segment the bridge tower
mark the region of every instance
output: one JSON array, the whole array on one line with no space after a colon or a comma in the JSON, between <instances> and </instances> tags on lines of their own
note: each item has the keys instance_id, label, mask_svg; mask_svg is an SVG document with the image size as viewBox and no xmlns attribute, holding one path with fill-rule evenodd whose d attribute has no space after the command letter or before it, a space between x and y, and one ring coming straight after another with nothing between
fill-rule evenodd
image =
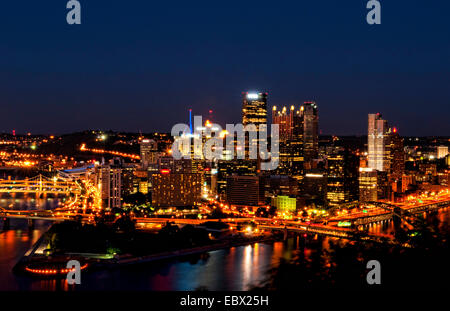
<instances>
[{"instance_id":1,"label":"bridge tower","mask_svg":"<svg viewBox=\"0 0 450 311\"><path fill-rule=\"evenodd\" d=\"M43 175L39 174L39 188L38 195L40 196L42 194L43 190L43 181L42 176Z\"/></svg>"}]
</instances>

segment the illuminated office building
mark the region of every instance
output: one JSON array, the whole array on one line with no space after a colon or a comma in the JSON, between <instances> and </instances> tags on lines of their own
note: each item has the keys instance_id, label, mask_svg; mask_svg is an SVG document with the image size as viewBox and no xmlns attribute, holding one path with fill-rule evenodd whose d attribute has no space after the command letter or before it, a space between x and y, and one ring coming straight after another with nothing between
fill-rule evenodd
<instances>
[{"instance_id":1,"label":"illuminated office building","mask_svg":"<svg viewBox=\"0 0 450 311\"><path fill-rule=\"evenodd\" d=\"M277 208L278 211L285 212L295 212L296 210L296 206L297 202L296 198L292 198L287 196L278 195L280 196L273 197L271 200L271 205Z\"/></svg>"},{"instance_id":2,"label":"illuminated office building","mask_svg":"<svg viewBox=\"0 0 450 311\"><path fill-rule=\"evenodd\" d=\"M122 203L121 195L122 191L122 177L121 179L122 172L121 168L116 167L112 165L101 165L99 168L99 182L101 189L101 197L104 207L109 208L120 208Z\"/></svg>"},{"instance_id":3,"label":"illuminated office building","mask_svg":"<svg viewBox=\"0 0 450 311\"><path fill-rule=\"evenodd\" d=\"M388 140L388 128L387 121L381 118L381 114L377 113L378 114L369 114L368 117L368 167L380 171L386 171L388 168L388 152L386 147Z\"/></svg>"},{"instance_id":4,"label":"illuminated office building","mask_svg":"<svg viewBox=\"0 0 450 311\"><path fill-rule=\"evenodd\" d=\"M405 170L405 157L403 140L400 136L397 129L393 128L389 133L388 137L387 154L388 160L387 166L387 170L389 173L389 181L393 182L401 180Z\"/></svg>"},{"instance_id":5,"label":"illuminated office building","mask_svg":"<svg viewBox=\"0 0 450 311\"><path fill-rule=\"evenodd\" d=\"M148 168L150 166L148 165L152 165L156 164L158 156L158 149L157 142L153 140L149 139L143 139L140 144L140 153L141 163L144 168Z\"/></svg>"},{"instance_id":6,"label":"illuminated office building","mask_svg":"<svg viewBox=\"0 0 450 311\"><path fill-rule=\"evenodd\" d=\"M437 149L437 158L440 159L445 158L449 153L448 146L438 146Z\"/></svg>"},{"instance_id":7,"label":"illuminated office building","mask_svg":"<svg viewBox=\"0 0 450 311\"><path fill-rule=\"evenodd\" d=\"M289 175L300 181L303 176L303 111L299 109L295 110L295 106L291 106L288 111L285 106L279 111L275 105L272 110L272 124L278 124L279 128L279 166L277 170L279 174Z\"/></svg>"},{"instance_id":8,"label":"illuminated office building","mask_svg":"<svg viewBox=\"0 0 450 311\"><path fill-rule=\"evenodd\" d=\"M304 153L304 160L305 162L311 169L312 161L313 160L318 158L318 110L316 102L304 102L301 108L301 113L303 113L303 133L304 147L303 145Z\"/></svg>"},{"instance_id":9,"label":"illuminated office building","mask_svg":"<svg viewBox=\"0 0 450 311\"><path fill-rule=\"evenodd\" d=\"M327 155L327 201L329 206L336 206L345 203L353 202L358 200L359 194L358 175L359 177L359 158L351 151L347 148L339 147L335 147L330 154Z\"/></svg>"},{"instance_id":10,"label":"illuminated office building","mask_svg":"<svg viewBox=\"0 0 450 311\"><path fill-rule=\"evenodd\" d=\"M377 192L378 182L377 171L369 168L360 168L359 179L359 202L373 202L377 201Z\"/></svg>"},{"instance_id":11,"label":"illuminated office building","mask_svg":"<svg viewBox=\"0 0 450 311\"><path fill-rule=\"evenodd\" d=\"M173 173L168 169L161 169L160 173L155 173L151 175L152 186L152 206L157 207L183 207L194 206L200 204L201 196L202 178L201 174L185 173Z\"/></svg>"},{"instance_id":12,"label":"illuminated office building","mask_svg":"<svg viewBox=\"0 0 450 311\"><path fill-rule=\"evenodd\" d=\"M237 176L236 175L227 177L226 199L228 203L232 205L243 206L259 206L264 204L264 186L263 182L261 178L257 176Z\"/></svg>"},{"instance_id":13,"label":"illuminated office building","mask_svg":"<svg viewBox=\"0 0 450 311\"><path fill-rule=\"evenodd\" d=\"M272 197L276 195L282 195L292 197L296 197L299 193L299 189L297 180L290 176L282 175L270 175L264 176L265 192L265 197Z\"/></svg>"},{"instance_id":14,"label":"illuminated office building","mask_svg":"<svg viewBox=\"0 0 450 311\"><path fill-rule=\"evenodd\" d=\"M122 197L127 196L131 194L136 192L134 183L136 167L132 164L123 164L121 167L121 191Z\"/></svg>"},{"instance_id":15,"label":"illuminated office building","mask_svg":"<svg viewBox=\"0 0 450 311\"><path fill-rule=\"evenodd\" d=\"M378 200L383 199L389 199L391 195L391 188L392 190L391 184L389 181L389 176L388 172L384 171L377 171L377 196Z\"/></svg>"},{"instance_id":16,"label":"illuminated office building","mask_svg":"<svg viewBox=\"0 0 450 311\"><path fill-rule=\"evenodd\" d=\"M285 107L278 111L276 106L273 106L272 111L272 124L279 124L279 133L280 141L285 140L289 140L292 138L293 134L294 117L296 113L294 106L291 106L289 110Z\"/></svg>"},{"instance_id":17,"label":"illuminated office building","mask_svg":"<svg viewBox=\"0 0 450 311\"><path fill-rule=\"evenodd\" d=\"M244 127L252 125L256 126L256 138L250 140L250 137L245 139L245 158L249 160L249 153L252 147L253 149L258 151L257 154L258 155L257 164L258 170L260 167L260 163L261 161L259 151L259 146L262 142L259 137L260 136L259 132L261 124L267 125L267 93L255 93L243 92L242 117L242 123ZM269 131L267 134L270 135ZM250 134L246 134L246 136Z\"/></svg>"},{"instance_id":18,"label":"illuminated office building","mask_svg":"<svg viewBox=\"0 0 450 311\"><path fill-rule=\"evenodd\" d=\"M243 92L242 119L242 123L244 126L250 124L255 124L257 128L262 124L267 124L267 93L253 93Z\"/></svg>"},{"instance_id":19,"label":"illuminated office building","mask_svg":"<svg viewBox=\"0 0 450 311\"><path fill-rule=\"evenodd\" d=\"M325 172L316 169L316 170L309 171L306 173L302 182L302 196L305 200L307 205L314 205L321 208L325 208L327 205L327 177Z\"/></svg>"},{"instance_id":20,"label":"illuminated office building","mask_svg":"<svg viewBox=\"0 0 450 311\"><path fill-rule=\"evenodd\" d=\"M237 159L233 160L219 160L217 166L217 181L216 179L217 187L217 193L221 199L225 199L226 195L227 185L227 178L234 175L243 176L253 176L257 175L257 160Z\"/></svg>"}]
</instances>

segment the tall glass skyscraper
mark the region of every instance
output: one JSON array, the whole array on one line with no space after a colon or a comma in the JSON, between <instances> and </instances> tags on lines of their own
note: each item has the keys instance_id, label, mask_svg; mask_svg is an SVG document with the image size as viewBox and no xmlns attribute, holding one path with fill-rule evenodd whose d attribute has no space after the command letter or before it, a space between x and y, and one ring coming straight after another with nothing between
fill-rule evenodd
<instances>
[{"instance_id":1,"label":"tall glass skyscraper","mask_svg":"<svg viewBox=\"0 0 450 311\"><path fill-rule=\"evenodd\" d=\"M368 167L380 171L386 171L388 168L388 157L387 150L386 146L388 141L388 125L386 120L383 120L381 114L377 113L378 114L369 114L368 117Z\"/></svg>"},{"instance_id":2,"label":"tall glass skyscraper","mask_svg":"<svg viewBox=\"0 0 450 311\"><path fill-rule=\"evenodd\" d=\"M246 139L245 152L247 158L249 158L249 152L251 148L258 150L259 143L263 143L260 139L260 125L267 124L267 93L256 93L243 92L242 119L242 124L245 126L252 124L255 125L257 133L256 134L258 138L254 139ZM260 163L260 157L258 151L258 160L253 159L253 161L257 161L257 166L259 171Z\"/></svg>"},{"instance_id":3,"label":"tall glass skyscraper","mask_svg":"<svg viewBox=\"0 0 450 311\"><path fill-rule=\"evenodd\" d=\"M388 143L387 149L389 164L388 169L389 175L389 179L391 182L401 180L404 173L405 167L405 160L404 145L403 140L399 134L397 128L392 128L389 133Z\"/></svg>"},{"instance_id":4,"label":"tall glass skyscraper","mask_svg":"<svg viewBox=\"0 0 450 311\"><path fill-rule=\"evenodd\" d=\"M255 124L257 127L262 124L267 124L267 93L254 93L244 92L243 95L242 118L242 123L244 126L250 124Z\"/></svg>"},{"instance_id":5,"label":"tall glass skyscraper","mask_svg":"<svg viewBox=\"0 0 450 311\"><path fill-rule=\"evenodd\" d=\"M295 110L295 106L291 106L288 111L285 106L281 110L277 110L277 106L273 106L272 113L272 124L279 124L279 147L280 161L278 169L278 173L283 175L284 174L291 176L299 180L302 178L303 172L303 114L299 109Z\"/></svg>"},{"instance_id":6,"label":"tall glass skyscraper","mask_svg":"<svg viewBox=\"0 0 450 311\"><path fill-rule=\"evenodd\" d=\"M304 144L304 159L305 163L310 163L313 159L317 159L318 155L318 112L317 103L310 101L312 102L304 102L301 108L303 115L303 124L304 128L303 132Z\"/></svg>"}]
</instances>

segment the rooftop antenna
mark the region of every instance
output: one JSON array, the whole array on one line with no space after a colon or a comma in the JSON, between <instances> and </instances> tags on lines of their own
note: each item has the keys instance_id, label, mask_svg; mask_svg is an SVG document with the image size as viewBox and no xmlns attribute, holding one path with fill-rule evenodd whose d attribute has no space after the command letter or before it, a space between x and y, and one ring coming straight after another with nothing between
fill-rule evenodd
<instances>
[{"instance_id":1,"label":"rooftop antenna","mask_svg":"<svg viewBox=\"0 0 450 311\"><path fill-rule=\"evenodd\" d=\"M192 109L189 109L189 122L190 134L192 134Z\"/></svg>"}]
</instances>

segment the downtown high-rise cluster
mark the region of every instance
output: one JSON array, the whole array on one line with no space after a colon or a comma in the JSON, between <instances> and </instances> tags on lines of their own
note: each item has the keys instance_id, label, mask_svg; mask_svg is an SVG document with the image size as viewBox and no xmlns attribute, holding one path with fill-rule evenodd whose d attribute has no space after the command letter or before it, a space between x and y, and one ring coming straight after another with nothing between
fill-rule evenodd
<instances>
[{"instance_id":1,"label":"downtown high-rise cluster","mask_svg":"<svg viewBox=\"0 0 450 311\"><path fill-rule=\"evenodd\" d=\"M274 207L279 211L303 213L307 210L320 210L362 202L371 202L379 200L399 201L424 182L441 184L448 182L448 172L436 163L428 163L433 159L431 155L424 159L420 149L406 145L397 128L389 126L380 114L369 114L367 138L355 137L319 136L319 105L313 101L306 101L299 105L287 107L271 106L271 122L279 127L279 161L276 169L267 171L260 168L262 159L250 159L247 152L253 144L261 143L259 137L246 139L244 159L237 158L230 150L223 149L220 156L210 159L198 157L175 159L169 150L161 148L161 139L167 141L167 137L140 138L140 165L112 161L101 166L100 183L104 184L103 198L109 207L120 206L126 198L138 193L144 194L150 204L156 208L185 207L199 206L202 201L213 199L227 206L257 210L261 207ZM254 125L259 132L261 125L270 123L268 112L268 92L242 92L242 121L243 126ZM200 141L204 144L211 136L207 130L215 125L210 109L209 117L200 128ZM436 160L448 158L448 146L439 146L433 150ZM224 140L230 134L223 130L220 137ZM190 120L190 135L192 136L192 121Z\"/></svg>"}]
</instances>

